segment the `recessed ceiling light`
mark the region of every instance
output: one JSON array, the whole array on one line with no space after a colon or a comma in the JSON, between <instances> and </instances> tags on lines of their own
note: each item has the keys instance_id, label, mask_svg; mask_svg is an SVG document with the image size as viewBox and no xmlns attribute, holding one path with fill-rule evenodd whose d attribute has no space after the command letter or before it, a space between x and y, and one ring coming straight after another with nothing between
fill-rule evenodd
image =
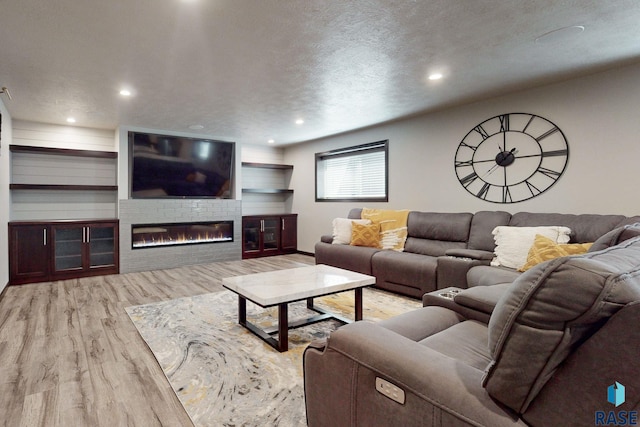
<instances>
[{"instance_id":1,"label":"recessed ceiling light","mask_svg":"<svg viewBox=\"0 0 640 427\"><path fill-rule=\"evenodd\" d=\"M572 36L582 33L585 29L585 27L580 25L570 26L557 29L546 33L541 35L535 39L535 43L554 43L565 39Z\"/></svg>"},{"instance_id":2,"label":"recessed ceiling light","mask_svg":"<svg viewBox=\"0 0 640 427\"><path fill-rule=\"evenodd\" d=\"M69 123L76 123L76 119L73 117L69 117L65 120Z\"/></svg>"},{"instance_id":3,"label":"recessed ceiling light","mask_svg":"<svg viewBox=\"0 0 640 427\"><path fill-rule=\"evenodd\" d=\"M123 89L119 91L119 93L121 96L128 97L132 95L131 91L127 89Z\"/></svg>"},{"instance_id":4,"label":"recessed ceiling light","mask_svg":"<svg viewBox=\"0 0 640 427\"><path fill-rule=\"evenodd\" d=\"M304 120L302 119L298 119L294 122L298 125L304 124Z\"/></svg>"},{"instance_id":5,"label":"recessed ceiling light","mask_svg":"<svg viewBox=\"0 0 640 427\"><path fill-rule=\"evenodd\" d=\"M439 80L443 78L443 74L439 73L432 73L434 74L430 74L428 77L429 80Z\"/></svg>"},{"instance_id":6,"label":"recessed ceiling light","mask_svg":"<svg viewBox=\"0 0 640 427\"><path fill-rule=\"evenodd\" d=\"M270 144L274 144L275 142L275 140L273 139L269 139L267 142Z\"/></svg>"},{"instance_id":7,"label":"recessed ceiling light","mask_svg":"<svg viewBox=\"0 0 640 427\"><path fill-rule=\"evenodd\" d=\"M204 126L199 124L193 124L195 125L191 125L190 124L189 129L196 130L200 130L204 128Z\"/></svg>"}]
</instances>

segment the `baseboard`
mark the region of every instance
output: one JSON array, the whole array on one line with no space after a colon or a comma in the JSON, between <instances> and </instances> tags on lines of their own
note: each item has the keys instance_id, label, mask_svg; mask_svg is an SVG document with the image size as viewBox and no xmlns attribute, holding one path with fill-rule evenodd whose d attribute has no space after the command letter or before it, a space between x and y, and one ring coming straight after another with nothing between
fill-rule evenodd
<instances>
[{"instance_id":1,"label":"baseboard","mask_svg":"<svg viewBox=\"0 0 640 427\"><path fill-rule=\"evenodd\" d=\"M4 287L0 293L0 301L1 303L6 293L6 290L9 285L9 283L6 283Z\"/></svg>"},{"instance_id":2,"label":"baseboard","mask_svg":"<svg viewBox=\"0 0 640 427\"><path fill-rule=\"evenodd\" d=\"M315 257L315 254L310 252L308 252L297 250L296 253L303 255L314 257Z\"/></svg>"}]
</instances>

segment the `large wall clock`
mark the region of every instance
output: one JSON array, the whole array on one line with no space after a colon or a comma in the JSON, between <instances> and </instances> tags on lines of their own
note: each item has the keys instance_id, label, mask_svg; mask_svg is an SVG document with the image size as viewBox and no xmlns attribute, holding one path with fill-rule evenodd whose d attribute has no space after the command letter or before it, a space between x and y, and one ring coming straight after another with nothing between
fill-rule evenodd
<instances>
[{"instance_id":1,"label":"large wall clock","mask_svg":"<svg viewBox=\"0 0 640 427\"><path fill-rule=\"evenodd\" d=\"M479 124L469 131L459 144L455 156L455 171L459 181L468 192L481 199L496 203L515 203L530 199L549 189L562 175L567 165L569 150L565 135L554 123L540 116L524 113L511 113L492 117Z\"/></svg>"}]
</instances>

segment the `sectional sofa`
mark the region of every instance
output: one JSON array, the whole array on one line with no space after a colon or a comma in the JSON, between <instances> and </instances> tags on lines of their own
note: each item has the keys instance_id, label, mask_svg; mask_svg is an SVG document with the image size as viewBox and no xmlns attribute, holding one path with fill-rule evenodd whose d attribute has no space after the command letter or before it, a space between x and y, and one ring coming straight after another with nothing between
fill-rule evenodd
<instances>
[{"instance_id":1,"label":"sectional sofa","mask_svg":"<svg viewBox=\"0 0 640 427\"><path fill-rule=\"evenodd\" d=\"M516 277L513 283L472 287L457 294L451 299L442 297L447 291L435 291L425 296L427 306L378 323L363 321L349 324L331 333L328 339L315 341L306 348L304 355L305 399L309 426L493 426L535 426L637 425L640 419L640 363L637 358L640 338L640 224L616 228L600 236L586 254L560 258L540 263ZM468 301L487 293L498 295L485 322L468 315L474 310L459 301L464 294L473 291L477 294L467 296ZM581 221L573 223L579 235L589 227L580 230ZM590 222L595 228L603 222Z\"/></svg>"},{"instance_id":2,"label":"sectional sofa","mask_svg":"<svg viewBox=\"0 0 640 427\"><path fill-rule=\"evenodd\" d=\"M408 236L403 251L381 250L376 248L341 244L333 244L333 235L323 235L315 247L315 259L317 264L326 264L376 276L376 287L416 298L422 298L426 293L452 286L461 288L511 282L522 273L514 269L490 265L496 246L492 232L498 226L526 227L543 226L564 226L570 229L570 243L593 242L608 232L624 225L639 222L640 216L628 217L621 215L538 213L523 212L512 214L501 211L482 211L475 213L442 213L410 211L407 223ZM362 209L352 209L346 218L360 219Z\"/></svg>"}]
</instances>

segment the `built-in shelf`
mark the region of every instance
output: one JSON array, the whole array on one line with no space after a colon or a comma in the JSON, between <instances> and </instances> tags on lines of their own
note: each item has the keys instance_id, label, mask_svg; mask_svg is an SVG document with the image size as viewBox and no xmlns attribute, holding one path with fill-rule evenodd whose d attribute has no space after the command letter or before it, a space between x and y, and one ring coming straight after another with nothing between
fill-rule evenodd
<instances>
[{"instance_id":1,"label":"built-in shelf","mask_svg":"<svg viewBox=\"0 0 640 427\"><path fill-rule=\"evenodd\" d=\"M118 158L118 152L83 150L71 149L53 148L16 145L10 145L9 147L11 152L20 153L40 153L50 155L60 155L80 157L103 158Z\"/></svg>"},{"instance_id":2,"label":"built-in shelf","mask_svg":"<svg viewBox=\"0 0 640 427\"><path fill-rule=\"evenodd\" d=\"M292 195L294 190L285 188L266 188L262 187L263 182L275 183L274 187L284 184L287 185L287 177L289 176L289 172L293 170L294 166L285 164L262 163L252 162L242 162L242 166L246 168L267 169L275 171L269 174L268 171L260 172L255 171L261 175L252 174L252 178L248 183L249 187L258 184L261 188L243 188L241 193L248 194L281 195ZM273 201L282 200L282 197L275 197ZM278 185L277 180L283 181ZM274 173L277 178L274 181ZM260 178L256 179L259 175Z\"/></svg>"},{"instance_id":3,"label":"built-in shelf","mask_svg":"<svg viewBox=\"0 0 640 427\"><path fill-rule=\"evenodd\" d=\"M268 169L291 170L293 169L293 165L277 164L264 163L246 162L242 162L242 166L246 167L261 168Z\"/></svg>"},{"instance_id":4,"label":"built-in shelf","mask_svg":"<svg viewBox=\"0 0 640 427\"><path fill-rule=\"evenodd\" d=\"M13 220L29 220L36 219L44 212L51 212L52 218L61 220L110 216L117 216L117 178L118 152L62 148L41 147L22 145L9 145L11 156L11 174L9 188L12 192L11 211L10 215Z\"/></svg>"},{"instance_id":5,"label":"built-in shelf","mask_svg":"<svg viewBox=\"0 0 640 427\"><path fill-rule=\"evenodd\" d=\"M68 185L46 184L10 184L10 190L44 190L87 191L117 191L119 186L101 185Z\"/></svg>"},{"instance_id":6,"label":"built-in shelf","mask_svg":"<svg viewBox=\"0 0 640 427\"><path fill-rule=\"evenodd\" d=\"M263 188L265 189L255 188L250 189L248 188L243 188L242 191L244 193L268 194L292 194L294 190L290 189L271 189Z\"/></svg>"}]
</instances>

